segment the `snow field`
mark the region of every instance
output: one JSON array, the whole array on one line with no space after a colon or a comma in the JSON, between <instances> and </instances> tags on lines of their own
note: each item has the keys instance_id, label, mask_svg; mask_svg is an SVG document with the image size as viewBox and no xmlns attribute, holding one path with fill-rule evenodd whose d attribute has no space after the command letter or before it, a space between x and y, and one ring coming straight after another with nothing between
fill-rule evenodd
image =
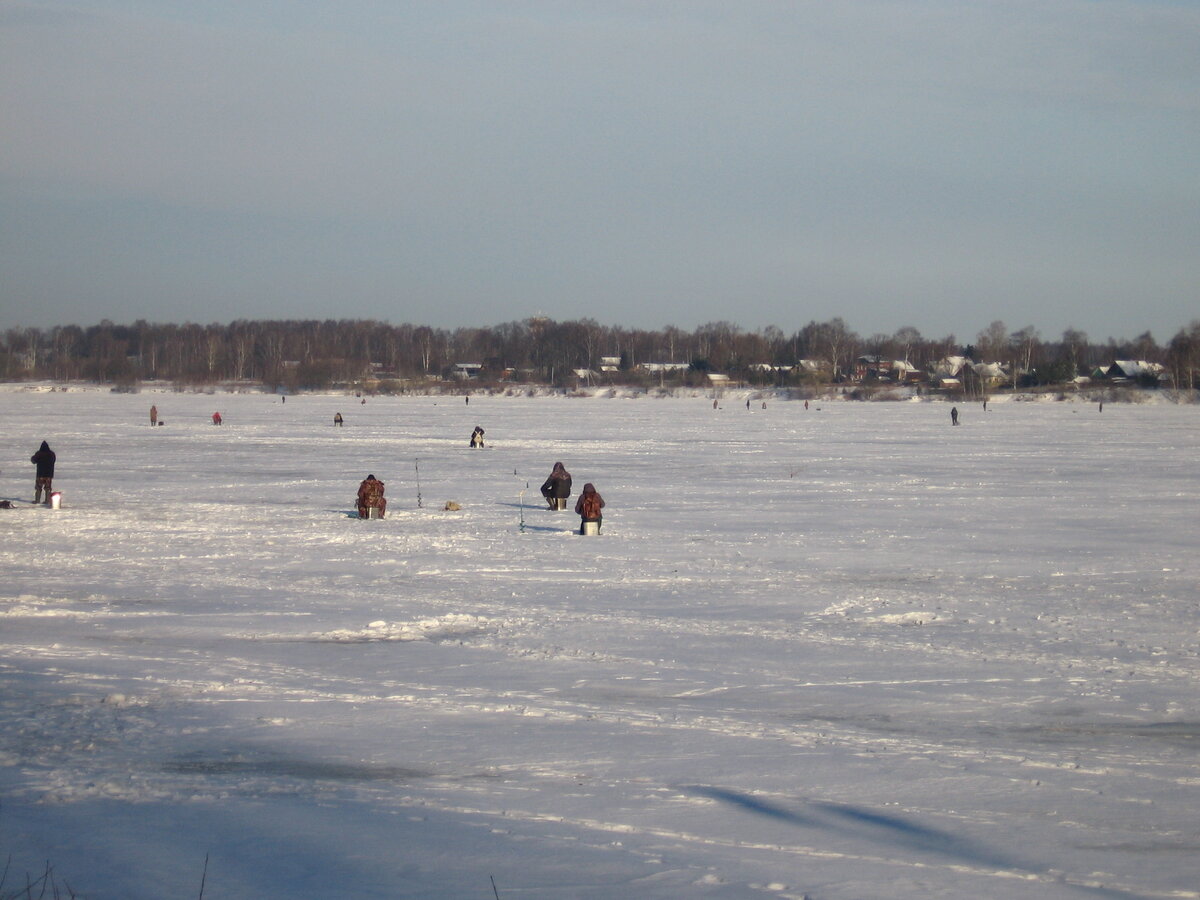
<instances>
[{"instance_id":1,"label":"snow field","mask_svg":"<svg viewBox=\"0 0 1200 900\"><path fill-rule=\"evenodd\" d=\"M733 395L716 411L710 399L370 398L179 394L72 392L0 392L7 429L0 494L24 502L0 513L5 577L0 585L0 851L34 871L48 858L86 897L145 898L193 895L208 853L207 897L488 897L493 876L503 897L928 898L1200 897L1196 866L1197 710L1197 410L1192 406L998 402L960 406L963 425L951 429L946 403L742 403ZM556 459L609 501L601 536L581 538L576 515L546 511L537 489ZM33 509L30 455L44 437L57 452L64 510ZM387 482L388 518L364 523L352 516L354 489L368 471ZM488 450L466 448L474 424L487 429ZM152 401L167 425L148 427Z\"/></svg>"}]
</instances>

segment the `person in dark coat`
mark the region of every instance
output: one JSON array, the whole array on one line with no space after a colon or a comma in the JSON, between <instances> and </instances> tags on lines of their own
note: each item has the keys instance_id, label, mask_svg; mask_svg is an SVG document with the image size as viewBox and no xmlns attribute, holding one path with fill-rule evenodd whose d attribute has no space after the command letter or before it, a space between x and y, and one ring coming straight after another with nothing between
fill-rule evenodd
<instances>
[{"instance_id":1,"label":"person in dark coat","mask_svg":"<svg viewBox=\"0 0 1200 900\"><path fill-rule=\"evenodd\" d=\"M540 489L542 494L547 501L550 509L557 509L559 506L558 499L564 500L571 495L572 479L562 462L556 462L553 466L551 473ZM565 510L565 504L562 505Z\"/></svg>"},{"instance_id":2,"label":"person in dark coat","mask_svg":"<svg viewBox=\"0 0 1200 900\"><path fill-rule=\"evenodd\" d=\"M957 408L953 406L951 413L952 425L959 425L959 416Z\"/></svg>"},{"instance_id":3,"label":"person in dark coat","mask_svg":"<svg viewBox=\"0 0 1200 900\"><path fill-rule=\"evenodd\" d=\"M360 484L357 496L357 506L359 518L364 519L369 518L369 510L376 507L379 511L379 517L383 518L386 511L386 499L384 495L385 485L370 473Z\"/></svg>"},{"instance_id":4,"label":"person in dark coat","mask_svg":"<svg viewBox=\"0 0 1200 900\"><path fill-rule=\"evenodd\" d=\"M593 484L589 482L584 487L575 507L575 512L581 516L580 534L586 534L586 524L590 522L596 522L598 532L602 522L602 510L605 505L603 498L598 493Z\"/></svg>"},{"instance_id":5,"label":"person in dark coat","mask_svg":"<svg viewBox=\"0 0 1200 900\"><path fill-rule=\"evenodd\" d=\"M484 448L484 430L480 426L476 426L471 436L470 445L473 448Z\"/></svg>"},{"instance_id":6,"label":"person in dark coat","mask_svg":"<svg viewBox=\"0 0 1200 900\"><path fill-rule=\"evenodd\" d=\"M334 425L339 427L343 426L344 422L341 412L336 412L334 418Z\"/></svg>"},{"instance_id":7,"label":"person in dark coat","mask_svg":"<svg viewBox=\"0 0 1200 900\"><path fill-rule=\"evenodd\" d=\"M34 504L41 502L43 491L45 495L45 503L49 506L56 460L56 454L52 451L47 442L43 440L37 452L31 456L30 460L36 467L35 490Z\"/></svg>"}]
</instances>

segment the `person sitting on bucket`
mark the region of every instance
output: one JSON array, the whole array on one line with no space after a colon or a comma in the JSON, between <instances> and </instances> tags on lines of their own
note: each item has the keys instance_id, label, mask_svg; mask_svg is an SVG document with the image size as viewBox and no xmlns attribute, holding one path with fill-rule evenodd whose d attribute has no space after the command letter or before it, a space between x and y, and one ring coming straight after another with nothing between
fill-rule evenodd
<instances>
[{"instance_id":1,"label":"person sitting on bucket","mask_svg":"<svg viewBox=\"0 0 1200 900\"><path fill-rule=\"evenodd\" d=\"M567 498L571 495L572 479L561 461L553 464L552 471L545 483L541 487L541 493L546 499L550 509L558 509L558 500Z\"/></svg>"},{"instance_id":2,"label":"person sitting on bucket","mask_svg":"<svg viewBox=\"0 0 1200 900\"><path fill-rule=\"evenodd\" d=\"M476 426L471 436L470 445L473 448L484 448L484 430L480 426Z\"/></svg>"},{"instance_id":3,"label":"person sitting on bucket","mask_svg":"<svg viewBox=\"0 0 1200 900\"><path fill-rule=\"evenodd\" d=\"M48 506L51 502L52 481L54 474L56 455L45 440L43 440L38 451L31 456L30 460L36 467L34 505L40 502L44 490L45 502Z\"/></svg>"},{"instance_id":4,"label":"person sitting on bucket","mask_svg":"<svg viewBox=\"0 0 1200 900\"><path fill-rule=\"evenodd\" d=\"M575 507L575 512L581 516L580 535L587 533L586 525L592 522L596 523L596 529L598 533L602 523L602 510L605 505L603 498L598 493L593 484L589 482L584 485L583 491L579 498Z\"/></svg>"},{"instance_id":5,"label":"person sitting on bucket","mask_svg":"<svg viewBox=\"0 0 1200 900\"><path fill-rule=\"evenodd\" d=\"M365 519L370 517L370 508L378 509L378 517L383 519L386 509L386 499L384 495L385 487L384 483L376 479L373 474L369 474L360 484L357 497L358 518Z\"/></svg>"}]
</instances>

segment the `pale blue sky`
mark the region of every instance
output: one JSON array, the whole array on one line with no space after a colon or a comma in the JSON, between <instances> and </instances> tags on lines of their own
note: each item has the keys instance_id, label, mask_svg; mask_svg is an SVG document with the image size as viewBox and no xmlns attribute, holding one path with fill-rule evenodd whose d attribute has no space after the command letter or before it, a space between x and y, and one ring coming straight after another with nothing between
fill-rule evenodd
<instances>
[{"instance_id":1,"label":"pale blue sky","mask_svg":"<svg viewBox=\"0 0 1200 900\"><path fill-rule=\"evenodd\" d=\"M440 326L489 325L543 314L637 327L694 326L725 318L749 330L775 324L787 331L838 315L863 335L914 325L930 338L953 333L966 342L995 319L1053 337L1074 326L1096 340L1151 332L1162 342L1200 314L1200 5L1191 2L898 0L787 2L368 2L171 2L167 0L4 0L0 13L0 327L117 321L224 322L239 318L375 318Z\"/></svg>"}]
</instances>

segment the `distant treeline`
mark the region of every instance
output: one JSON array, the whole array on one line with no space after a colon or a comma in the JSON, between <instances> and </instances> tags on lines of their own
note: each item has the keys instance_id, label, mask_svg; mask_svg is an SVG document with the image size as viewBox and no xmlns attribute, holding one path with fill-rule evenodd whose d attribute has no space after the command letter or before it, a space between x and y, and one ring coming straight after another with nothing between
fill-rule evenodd
<instances>
[{"instance_id":1,"label":"distant treeline","mask_svg":"<svg viewBox=\"0 0 1200 900\"><path fill-rule=\"evenodd\" d=\"M235 321L228 324L101 323L93 326L63 325L48 329L14 328L5 332L0 358L4 380L90 381L122 386L155 379L189 386L251 381L273 389L310 390L370 384L373 389L396 390L415 383L466 377L478 382L521 381L573 388L583 380L607 383L706 383L709 373L722 373L742 382L761 385L862 380L864 359L903 361L919 372L933 372L939 361L956 356L1003 366L1014 384L1056 384L1124 359L1161 365L1172 386L1194 389L1200 367L1200 319L1183 328L1164 346L1147 332L1131 340L1091 343L1084 331L1068 330L1057 339L1043 339L1032 325L1010 332L1003 322L995 321L965 345L953 336L928 339L914 327L902 327L893 334L858 335L840 318L810 323L790 334L772 326L751 332L723 320L686 331L669 326L656 330L627 329L586 319L560 322L541 316L489 327L444 329L366 320Z\"/></svg>"}]
</instances>

